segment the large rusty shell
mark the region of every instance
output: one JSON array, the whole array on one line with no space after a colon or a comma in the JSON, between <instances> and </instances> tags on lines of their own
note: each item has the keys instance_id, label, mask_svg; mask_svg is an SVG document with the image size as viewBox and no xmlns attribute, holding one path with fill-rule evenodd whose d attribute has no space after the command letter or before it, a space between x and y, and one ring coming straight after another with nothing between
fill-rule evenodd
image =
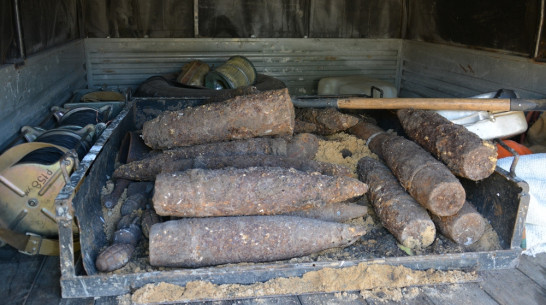
<instances>
[{"instance_id":1,"label":"large rusty shell","mask_svg":"<svg viewBox=\"0 0 546 305\"><path fill-rule=\"evenodd\" d=\"M350 245L366 233L362 227L291 216L243 216L236 217L185 218L156 224L152 227L150 234L150 263L155 266L201 267L229 263L274 261L307 255L330 248Z\"/></svg>"},{"instance_id":2,"label":"large rusty shell","mask_svg":"<svg viewBox=\"0 0 546 305\"><path fill-rule=\"evenodd\" d=\"M328 176L315 173L307 173L295 170L272 167L254 167L245 169L236 169L232 168L216 170L208 170L196 169L170 174L159 174L156 179L153 201L155 210L159 215L166 216L193 217L259 215L276 215L323 205L331 203L344 201L364 194L367 190L367 185L353 178Z\"/></svg>"}]
</instances>

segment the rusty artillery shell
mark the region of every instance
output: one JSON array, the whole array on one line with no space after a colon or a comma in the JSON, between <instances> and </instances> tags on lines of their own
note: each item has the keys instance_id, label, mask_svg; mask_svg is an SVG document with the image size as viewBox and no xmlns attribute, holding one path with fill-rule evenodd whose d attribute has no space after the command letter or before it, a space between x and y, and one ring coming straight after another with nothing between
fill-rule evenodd
<instances>
[{"instance_id":1,"label":"rusty artillery shell","mask_svg":"<svg viewBox=\"0 0 546 305\"><path fill-rule=\"evenodd\" d=\"M367 189L367 185L353 178L328 176L315 173L310 174L292 169L286 169L270 167L255 167L244 169L236 169L232 168L217 170L208 170L196 169L170 174L161 174L157 176L155 183L155 191L153 202L156 213L163 216L197 217L218 216L261 215L274 215L319 206L325 203L341 202L357 196L363 195Z\"/></svg>"},{"instance_id":2,"label":"rusty artillery shell","mask_svg":"<svg viewBox=\"0 0 546 305\"><path fill-rule=\"evenodd\" d=\"M466 194L464 189L459 181L444 164L439 161L415 143L402 137L385 132L378 132L378 127L369 123L358 123L357 127L364 130L354 134L359 135L369 135L368 142L370 150L378 155L383 159L402 185L414 199L434 214L440 216L447 216L454 215L464 204Z\"/></svg>"},{"instance_id":3,"label":"rusty artillery shell","mask_svg":"<svg viewBox=\"0 0 546 305\"><path fill-rule=\"evenodd\" d=\"M283 215L291 216L295 216L320 220L324 221L339 222L343 222L366 215L368 210L366 206L361 205L353 203L332 203L324 206L297 211L291 212Z\"/></svg>"},{"instance_id":4,"label":"rusty artillery shell","mask_svg":"<svg viewBox=\"0 0 546 305\"><path fill-rule=\"evenodd\" d=\"M465 202L465 203L458 213L452 216L440 217L432 214L432 219L437 226L438 230L445 236L459 244L466 246L468 246L478 241L485 232L485 220L470 202Z\"/></svg>"},{"instance_id":5,"label":"rusty artillery shell","mask_svg":"<svg viewBox=\"0 0 546 305\"><path fill-rule=\"evenodd\" d=\"M155 180L155 176L160 173L163 169L171 166L174 161L182 159L190 159L218 157L258 155L271 155L282 156L291 158L312 159L318 150L318 141L317 137L311 134L298 134L290 141L280 138L259 138L204 144L186 147L182 147L164 152L142 160L122 165L115 170L112 176L119 179L123 178L134 180L151 181Z\"/></svg>"},{"instance_id":6,"label":"rusty artillery shell","mask_svg":"<svg viewBox=\"0 0 546 305\"><path fill-rule=\"evenodd\" d=\"M150 208L144 211L141 218L141 224L142 234L147 238L149 238L149 233L152 226L153 225L160 222L160 218L154 210Z\"/></svg>"},{"instance_id":7,"label":"rusty artillery shell","mask_svg":"<svg viewBox=\"0 0 546 305\"><path fill-rule=\"evenodd\" d=\"M396 112L405 131L412 139L447 165L448 168L456 175L473 180L481 180L491 175L496 168L497 154L496 146L489 141L483 140L474 133L471 132L461 125L455 124L433 111L418 110L410 109L401 109Z\"/></svg>"},{"instance_id":8,"label":"rusty artillery shell","mask_svg":"<svg viewBox=\"0 0 546 305\"><path fill-rule=\"evenodd\" d=\"M127 264L131 257L135 249L135 246L130 244L115 243L111 245L102 251L98 256L96 260L96 266L98 271L105 272L110 272L118 269L122 267Z\"/></svg>"},{"instance_id":9,"label":"rusty artillery shell","mask_svg":"<svg viewBox=\"0 0 546 305\"><path fill-rule=\"evenodd\" d=\"M142 136L146 144L155 149L162 149L239 139L245 139L263 136L289 136L293 134L295 116L293 104L286 88L278 90L273 90L246 96L239 96L221 103L210 104L171 112L165 112L154 119L144 123Z\"/></svg>"},{"instance_id":10,"label":"rusty artillery shell","mask_svg":"<svg viewBox=\"0 0 546 305\"><path fill-rule=\"evenodd\" d=\"M269 167L292 168L297 170L311 173L316 172L330 176L339 176L352 177L351 170L344 166L330 163L311 160L290 158L277 156L264 155L258 156L242 156L220 157L215 157L204 159L177 160L172 163L166 168L162 168L161 173L171 173L195 168L208 169L220 169L230 167L238 168L261 167Z\"/></svg>"},{"instance_id":11,"label":"rusty artillery shell","mask_svg":"<svg viewBox=\"0 0 546 305\"><path fill-rule=\"evenodd\" d=\"M344 224L291 216L243 216L233 217L188 218L155 224L151 229L149 246L150 262L153 266L198 267L241 262L262 262L287 259L307 255L330 248L346 246L354 242L366 233L363 228Z\"/></svg>"},{"instance_id":12,"label":"rusty artillery shell","mask_svg":"<svg viewBox=\"0 0 546 305\"><path fill-rule=\"evenodd\" d=\"M386 165L379 161L369 157L365 157L359 160L357 168L360 179L369 185L369 190L367 195L383 225L402 245L413 249L426 247L430 245L434 242L436 231L435 226L425 208L418 203L406 192Z\"/></svg>"},{"instance_id":13,"label":"rusty artillery shell","mask_svg":"<svg viewBox=\"0 0 546 305\"><path fill-rule=\"evenodd\" d=\"M339 112L336 108L301 108L296 110L296 117L298 121L297 128L301 128L295 132L310 132L322 135L330 135L347 129L357 124L359 120L357 117Z\"/></svg>"},{"instance_id":14,"label":"rusty artillery shell","mask_svg":"<svg viewBox=\"0 0 546 305\"><path fill-rule=\"evenodd\" d=\"M154 165L153 170L142 168L131 173L131 178L137 180L154 180L159 173L171 173L193 169L220 169L230 167L238 168L259 167L270 167L293 168L301 171L310 172L318 172L325 175L352 177L351 170L346 166L306 159L300 159L268 155L249 155L245 156L209 157L207 158L199 157L195 159L181 159L162 164L161 169ZM127 172L125 177L129 177Z\"/></svg>"}]
</instances>

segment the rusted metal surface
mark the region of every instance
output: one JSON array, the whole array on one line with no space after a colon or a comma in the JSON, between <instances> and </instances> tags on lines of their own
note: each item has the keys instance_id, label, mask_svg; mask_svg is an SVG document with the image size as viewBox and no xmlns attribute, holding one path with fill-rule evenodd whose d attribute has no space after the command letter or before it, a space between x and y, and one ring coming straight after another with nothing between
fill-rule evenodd
<instances>
[{"instance_id":1,"label":"rusted metal surface","mask_svg":"<svg viewBox=\"0 0 546 305\"><path fill-rule=\"evenodd\" d=\"M161 221L159 215L151 208L145 210L142 214L141 219L141 225L142 233L144 237L149 238L149 233L152 226L153 225L160 222Z\"/></svg>"},{"instance_id":2,"label":"rusted metal surface","mask_svg":"<svg viewBox=\"0 0 546 305\"><path fill-rule=\"evenodd\" d=\"M365 206L354 203L334 203L326 205L320 207L287 213L284 215L291 216L296 216L315 219L326 221L337 222L344 222L356 218L362 217L366 215L369 209Z\"/></svg>"},{"instance_id":3,"label":"rusted metal surface","mask_svg":"<svg viewBox=\"0 0 546 305\"><path fill-rule=\"evenodd\" d=\"M475 134L467 130L464 126L455 124L435 112L409 109L403 109L396 112L406 133L415 141L424 148L446 164L449 169L456 175L473 180L481 180L492 174L496 167L497 155L496 146L489 141L482 140Z\"/></svg>"},{"instance_id":4,"label":"rusted metal surface","mask_svg":"<svg viewBox=\"0 0 546 305\"><path fill-rule=\"evenodd\" d=\"M116 270L124 266L128 262L132 255L135 249L134 245L121 243L117 243L108 247L98 255L96 262L96 266L98 271L104 272L108 272Z\"/></svg>"},{"instance_id":5,"label":"rusted metal surface","mask_svg":"<svg viewBox=\"0 0 546 305\"><path fill-rule=\"evenodd\" d=\"M286 259L307 255L330 248L350 245L367 232L362 227L291 216L247 216L238 217L189 218L165 222L153 226L150 235L150 263L154 266L196 267L243 262L262 262Z\"/></svg>"},{"instance_id":6,"label":"rusted metal surface","mask_svg":"<svg viewBox=\"0 0 546 305\"><path fill-rule=\"evenodd\" d=\"M224 142L212 143L183 147L156 154L142 160L119 166L114 172L113 177L135 180L153 181L156 175L160 173L165 169L173 166L173 164L182 159L191 160L203 160L216 158L223 159L228 159L223 157L247 156L256 155L270 155L281 156L300 159L310 159L314 157L318 149L318 139L313 134L300 134L289 140L278 138L257 138ZM185 162L192 162L190 161L181 161L178 163Z\"/></svg>"},{"instance_id":7,"label":"rusted metal surface","mask_svg":"<svg viewBox=\"0 0 546 305\"><path fill-rule=\"evenodd\" d=\"M392 134L384 132L377 133L378 127L370 123L362 123L357 126L361 131L354 134L372 134L367 140L370 150L380 156L391 170L403 186L415 200L428 209L432 213L441 216L448 216L453 215L461 208L464 203L466 194L464 189L457 178L451 173L447 167L415 143L402 137ZM365 129L369 129L374 132Z\"/></svg>"},{"instance_id":8,"label":"rusted metal surface","mask_svg":"<svg viewBox=\"0 0 546 305\"><path fill-rule=\"evenodd\" d=\"M211 169L219 169L229 167L239 168L260 167L269 167L292 168L297 170L311 173L315 171L324 175L352 177L352 173L350 169L342 165L335 164L311 160L291 158L267 155L261 155L253 156L248 156L215 157L204 159L190 159L178 160L167 166L162 168L162 173L172 173L176 171L181 171L194 168Z\"/></svg>"},{"instance_id":9,"label":"rusted metal surface","mask_svg":"<svg viewBox=\"0 0 546 305\"><path fill-rule=\"evenodd\" d=\"M347 129L355 125L359 122L358 118L354 116L342 113L334 108L326 108L322 109L316 108L302 108L296 110L296 118L297 120L295 132L309 132L321 135L330 135Z\"/></svg>"},{"instance_id":10,"label":"rusted metal surface","mask_svg":"<svg viewBox=\"0 0 546 305\"><path fill-rule=\"evenodd\" d=\"M386 165L379 161L369 157L365 157L358 161L358 169L359 179L370 185L367 195L383 225L403 245L410 248L423 248L429 246L434 242L436 230L434 224L426 210L407 193Z\"/></svg>"},{"instance_id":11,"label":"rusted metal surface","mask_svg":"<svg viewBox=\"0 0 546 305\"><path fill-rule=\"evenodd\" d=\"M344 177L336 177L321 175L317 173L310 174L292 169L287 169L268 167L255 167L244 169L233 169L209 170L195 169L172 174L161 174L157 176L155 183L155 192L153 198L154 208L159 215L166 216L195 217L221 216L258 215L268 215L279 214L319 206L325 204L344 201L364 194L367 190L367 185L355 179Z\"/></svg>"},{"instance_id":12,"label":"rusted metal surface","mask_svg":"<svg viewBox=\"0 0 546 305\"><path fill-rule=\"evenodd\" d=\"M158 173L172 173L196 168L205 169L220 169L230 167L238 168L261 167L270 167L293 168L301 171L310 172L318 172L325 175L352 177L352 173L350 169L344 166L335 164L304 159L289 158L285 157L268 155L243 155L239 156L213 157L204 158L182 159L164 163L158 168L158 165L154 165L152 169L159 169L157 172L143 167L132 167L126 166L115 171L117 176L121 176L128 179L153 181Z\"/></svg>"},{"instance_id":13,"label":"rusted metal surface","mask_svg":"<svg viewBox=\"0 0 546 305\"><path fill-rule=\"evenodd\" d=\"M452 216L443 217L439 217L435 215L432 215L432 219L441 233L445 236L462 245L468 246L478 241L484 233L485 229L485 220L472 204L467 201L459 211L459 212Z\"/></svg>"},{"instance_id":14,"label":"rusted metal surface","mask_svg":"<svg viewBox=\"0 0 546 305\"><path fill-rule=\"evenodd\" d=\"M150 121L143 123L143 138L146 144L155 149L162 149L238 139L245 139L263 136L291 136L293 132L295 116L293 106L287 89L273 90L251 95L239 96L224 102L205 105L172 112L167 112Z\"/></svg>"}]
</instances>

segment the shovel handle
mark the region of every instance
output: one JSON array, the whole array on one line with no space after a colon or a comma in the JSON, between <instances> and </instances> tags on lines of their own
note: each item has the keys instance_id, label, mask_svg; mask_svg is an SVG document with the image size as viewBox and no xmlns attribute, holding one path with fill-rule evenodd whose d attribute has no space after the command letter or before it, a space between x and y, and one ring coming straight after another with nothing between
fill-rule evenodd
<instances>
[{"instance_id":1,"label":"shovel handle","mask_svg":"<svg viewBox=\"0 0 546 305\"><path fill-rule=\"evenodd\" d=\"M295 106L302 108L314 107L318 108L331 107L335 107L341 109L401 109L408 108L430 110L458 110L487 111L542 111L546 110L546 99L492 98L371 98L353 97L351 98L338 98L292 99Z\"/></svg>"}]
</instances>

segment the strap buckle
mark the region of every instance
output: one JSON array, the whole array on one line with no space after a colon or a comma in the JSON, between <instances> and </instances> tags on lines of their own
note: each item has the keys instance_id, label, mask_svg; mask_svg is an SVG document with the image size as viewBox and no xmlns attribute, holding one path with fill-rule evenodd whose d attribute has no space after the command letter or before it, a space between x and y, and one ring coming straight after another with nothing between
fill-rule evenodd
<instances>
[{"instance_id":1,"label":"strap buckle","mask_svg":"<svg viewBox=\"0 0 546 305\"><path fill-rule=\"evenodd\" d=\"M30 237L29 238L27 242L24 250L19 250L21 253L29 255L36 255L40 253L40 249L42 244L43 237L34 233L28 232L25 234Z\"/></svg>"}]
</instances>

